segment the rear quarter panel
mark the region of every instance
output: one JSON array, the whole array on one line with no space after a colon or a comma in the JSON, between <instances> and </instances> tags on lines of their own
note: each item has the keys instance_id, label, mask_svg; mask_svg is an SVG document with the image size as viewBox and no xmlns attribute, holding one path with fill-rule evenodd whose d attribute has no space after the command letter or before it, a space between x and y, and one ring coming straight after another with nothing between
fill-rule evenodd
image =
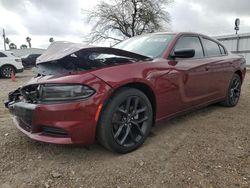
<instances>
[{"instance_id":1,"label":"rear quarter panel","mask_svg":"<svg viewBox=\"0 0 250 188\"><path fill-rule=\"evenodd\" d=\"M244 81L244 79L246 71L246 61L244 57L243 56L229 53L228 56L225 56L225 60L229 65L231 72L231 76L230 74L231 78L235 72L240 72L241 74L242 81ZM229 81L230 83L230 80Z\"/></svg>"}]
</instances>

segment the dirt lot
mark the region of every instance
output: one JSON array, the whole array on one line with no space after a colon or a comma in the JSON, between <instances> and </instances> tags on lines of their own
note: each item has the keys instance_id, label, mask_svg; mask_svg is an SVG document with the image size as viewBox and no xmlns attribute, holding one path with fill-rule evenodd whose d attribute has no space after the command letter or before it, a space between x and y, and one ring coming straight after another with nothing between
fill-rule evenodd
<instances>
[{"instance_id":1,"label":"dirt lot","mask_svg":"<svg viewBox=\"0 0 250 188\"><path fill-rule=\"evenodd\" d=\"M91 146L89 150L79 146L61 146L36 142L31 140L16 129L8 112L4 107L2 101L0 105L0 146L1 150L0 155L0 188L12 188L19 187L23 188L34 187L56 187L60 188L73 187L149 187L250 187L250 84L250 75L249 72L247 78L244 84L240 102L236 108L226 108L215 105L206 108L192 113L163 123L159 126L155 127L152 134L140 149L132 153L124 155L120 155L112 153L97 145ZM0 79L0 101L6 99L7 93L27 81L32 75L30 70L18 75L16 83L5 79Z\"/></svg>"}]
</instances>

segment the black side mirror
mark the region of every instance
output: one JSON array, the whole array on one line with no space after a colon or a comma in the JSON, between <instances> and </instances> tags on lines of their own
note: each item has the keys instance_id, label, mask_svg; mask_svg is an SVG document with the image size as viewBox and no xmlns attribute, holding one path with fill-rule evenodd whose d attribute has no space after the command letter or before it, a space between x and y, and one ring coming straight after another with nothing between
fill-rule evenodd
<instances>
[{"instance_id":1,"label":"black side mirror","mask_svg":"<svg viewBox=\"0 0 250 188\"><path fill-rule=\"evenodd\" d=\"M175 50L172 56L174 58L190 58L194 57L195 53L195 50L193 49L181 49L179 50Z\"/></svg>"}]
</instances>

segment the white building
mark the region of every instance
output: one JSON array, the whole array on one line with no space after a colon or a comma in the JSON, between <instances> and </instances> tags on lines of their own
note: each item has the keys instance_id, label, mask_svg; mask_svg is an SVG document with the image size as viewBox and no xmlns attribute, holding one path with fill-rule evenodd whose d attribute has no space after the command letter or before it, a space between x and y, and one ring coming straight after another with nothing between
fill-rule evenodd
<instances>
[{"instance_id":1,"label":"white building","mask_svg":"<svg viewBox=\"0 0 250 188\"><path fill-rule=\"evenodd\" d=\"M32 48L26 48L24 49L10 49L12 50L9 50L13 52L15 56L22 57L26 56L30 54L42 54L45 50L46 49Z\"/></svg>"},{"instance_id":2,"label":"white building","mask_svg":"<svg viewBox=\"0 0 250 188\"><path fill-rule=\"evenodd\" d=\"M227 49L233 53L242 55L245 57L247 65L250 66L250 33L243 33L245 34L232 35L228 35L213 37L215 38L221 42Z\"/></svg>"}]
</instances>

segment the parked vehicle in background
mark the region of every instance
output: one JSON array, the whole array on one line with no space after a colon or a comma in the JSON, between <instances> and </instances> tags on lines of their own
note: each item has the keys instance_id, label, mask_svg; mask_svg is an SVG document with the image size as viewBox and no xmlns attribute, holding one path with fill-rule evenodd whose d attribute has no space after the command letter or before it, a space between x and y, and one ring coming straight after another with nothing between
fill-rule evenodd
<instances>
[{"instance_id":1,"label":"parked vehicle in background","mask_svg":"<svg viewBox=\"0 0 250 188\"><path fill-rule=\"evenodd\" d=\"M9 94L9 101L4 104L14 116L14 120L18 128L29 137L35 140L60 144L93 144L96 139L106 148L116 152L125 153L133 151L142 145L149 134L153 125L163 119L168 119L195 109L215 103L220 103L225 106L230 107L237 105L240 97L241 87L246 71L246 62L244 58L237 55L230 54L222 44L207 36L194 33L155 33L131 38L116 45L112 48L102 47L96 47L66 42L55 42L38 58L35 69L37 76L33 78L25 85Z\"/></svg>"},{"instance_id":2,"label":"parked vehicle in background","mask_svg":"<svg viewBox=\"0 0 250 188\"><path fill-rule=\"evenodd\" d=\"M14 56L12 52L10 51L0 51L0 77L6 78L10 78L11 76L12 71L14 71L14 74L18 73L23 72L24 67L23 67L21 58Z\"/></svg>"},{"instance_id":3,"label":"parked vehicle in background","mask_svg":"<svg viewBox=\"0 0 250 188\"><path fill-rule=\"evenodd\" d=\"M27 56L22 58L21 57L24 68L30 68L35 66L36 64L36 59L42 54L30 54Z\"/></svg>"}]
</instances>

